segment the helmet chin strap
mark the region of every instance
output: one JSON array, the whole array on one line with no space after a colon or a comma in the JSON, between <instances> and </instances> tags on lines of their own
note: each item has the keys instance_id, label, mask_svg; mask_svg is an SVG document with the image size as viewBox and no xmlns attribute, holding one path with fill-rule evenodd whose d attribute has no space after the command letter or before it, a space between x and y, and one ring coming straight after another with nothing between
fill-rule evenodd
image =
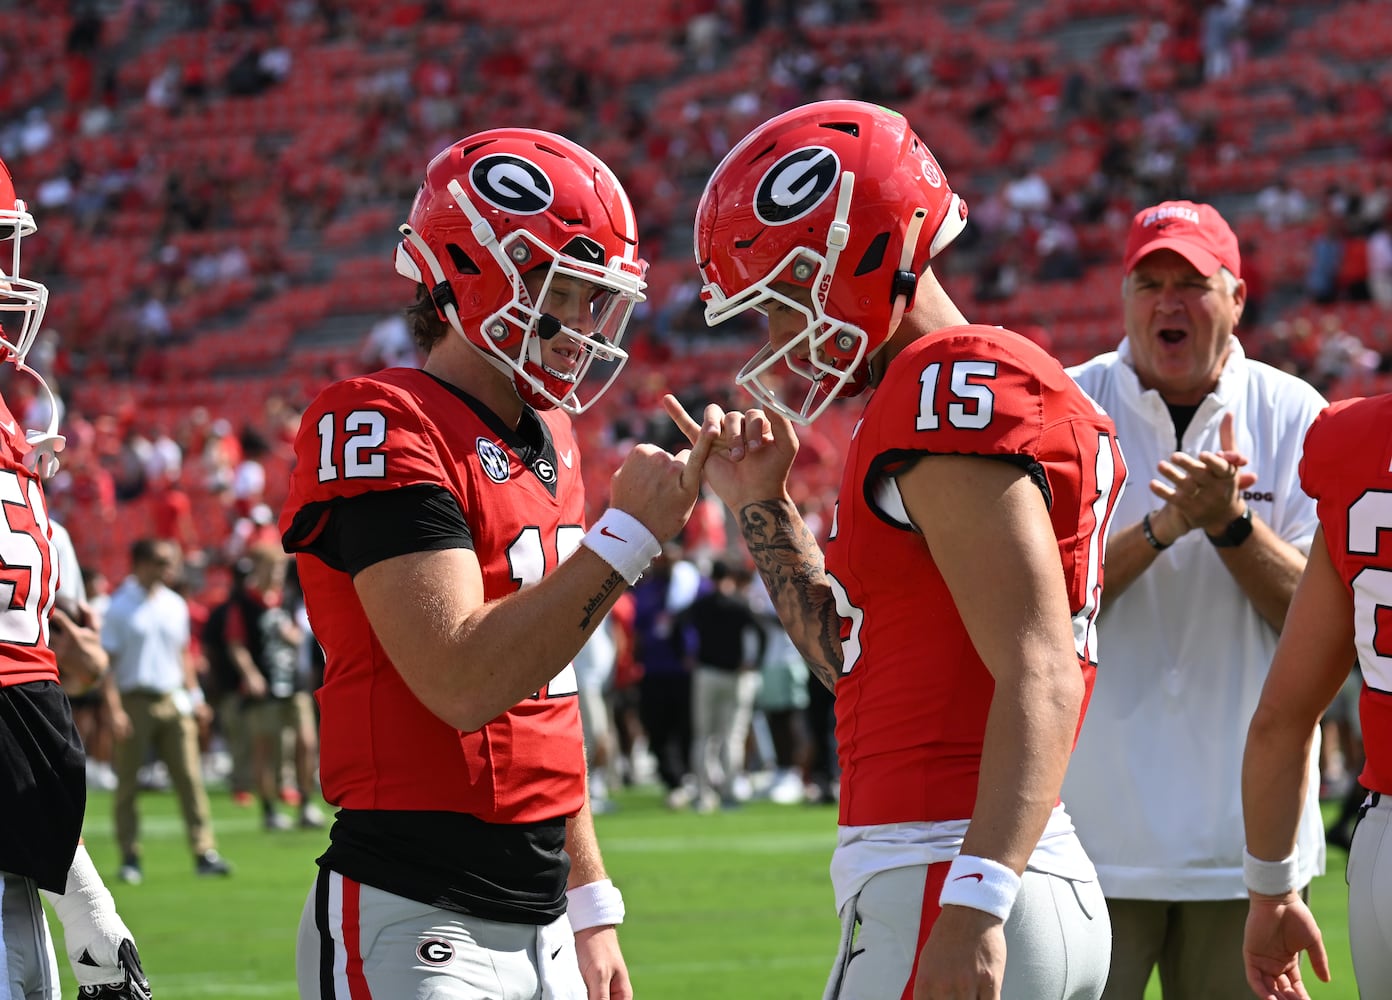
<instances>
[{"instance_id":1,"label":"helmet chin strap","mask_svg":"<svg viewBox=\"0 0 1392 1000\"><path fill-rule=\"evenodd\" d=\"M433 300L455 332L480 354L485 360L502 374L512 376L513 369L502 359L474 345L468 338L463 330L452 295L448 296L436 297L432 295ZM448 288L447 280L436 256L427 244L409 224L403 224L398 228L404 238L412 245L431 272L431 281L430 288L435 289L442 287Z\"/></svg>"},{"instance_id":2,"label":"helmet chin strap","mask_svg":"<svg viewBox=\"0 0 1392 1000\"><path fill-rule=\"evenodd\" d=\"M897 272L912 272L913 258L921 230L927 216L927 210L920 207L914 211L906 230ZM911 297L901 291L895 298L885 342L892 337L897 330L907 309Z\"/></svg>"},{"instance_id":3,"label":"helmet chin strap","mask_svg":"<svg viewBox=\"0 0 1392 1000\"><path fill-rule=\"evenodd\" d=\"M44 378L17 356L5 348L3 360L8 360L19 370L36 380L48 402L49 416L47 427L42 430L32 429L26 430L26 441L30 449L24 457L24 463L42 479L46 480L55 475L59 467L58 453L64 450L66 437L58 433L60 415L57 399Z\"/></svg>"},{"instance_id":4,"label":"helmet chin strap","mask_svg":"<svg viewBox=\"0 0 1392 1000\"><path fill-rule=\"evenodd\" d=\"M849 242L850 228L848 221L855 183L855 174L850 171L843 171L834 218L828 229L826 241L827 247L825 273L829 279L834 279L840 254ZM823 301L819 304L824 305L824 296Z\"/></svg>"}]
</instances>

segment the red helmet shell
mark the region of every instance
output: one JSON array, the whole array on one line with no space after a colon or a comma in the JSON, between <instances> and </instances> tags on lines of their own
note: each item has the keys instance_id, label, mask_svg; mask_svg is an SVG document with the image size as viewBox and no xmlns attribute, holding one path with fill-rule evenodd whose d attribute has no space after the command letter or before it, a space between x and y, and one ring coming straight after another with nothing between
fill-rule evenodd
<instances>
[{"instance_id":1,"label":"red helmet shell","mask_svg":"<svg viewBox=\"0 0 1392 1000\"><path fill-rule=\"evenodd\" d=\"M637 257L638 233L630 200L610 169L586 149L557 134L527 129L500 129L480 133L451 145L432 160L409 214L408 227L421 242L408 237L401 245L397 270L431 286L442 319L449 320L447 303L453 303L460 333L496 365L511 370L520 394L533 406L559 405L578 413L575 392L579 379L556 378L540 367L537 325L539 303L531 303L520 276L540 265L594 282L618 304L613 316L596 317L596 347L606 361L627 357L617 346L633 304L642 299L644 265Z\"/></svg>"},{"instance_id":2,"label":"red helmet shell","mask_svg":"<svg viewBox=\"0 0 1392 1000\"><path fill-rule=\"evenodd\" d=\"M815 306L805 333L809 368L801 373L819 383L802 407L788 414L807 423L836 395L851 395L865 386L869 360L890 336L898 302L900 310L909 304L917 278L935 255L963 229L967 212L965 203L953 193L939 164L902 115L880 106L854 101L827 101L806 105L776 116L751 132L723 159L706 186L698 208L694 236L696 260L704 280L709 324L769 301L769 285L784 282L811 288ZM742 372L742 383L758 396L756 381L767 367Z\"/></svg>"}]
</instances>

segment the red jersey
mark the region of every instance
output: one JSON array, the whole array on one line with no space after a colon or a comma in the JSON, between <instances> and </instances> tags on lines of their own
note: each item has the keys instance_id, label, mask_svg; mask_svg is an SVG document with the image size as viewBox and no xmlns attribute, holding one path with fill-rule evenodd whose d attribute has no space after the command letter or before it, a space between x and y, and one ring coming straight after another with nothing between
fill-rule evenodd
<instances>
[{"instance_id":1,"label":"red jersey","mask_svg":"<svg viewBox=\"0 0 1392 1000\"><path fill-rule=\"evenodd\" d=\"M337 383L321 393L302 416L288 499L280 520L288 550L295 551L311 625L326 654L324 682L317 695L321 708L321 775L324 794L331 803L352 810L443 811L468 814L489 823L528 823L576 814L583 802L585 766L573 668L567 666L548 686L474 732L459 732L436 716L411 693L374 635L348 573L309 554L334 502L366 493L423 485L440 486L456 499L482 570L485 600L499 599L537 581L578 545L584 532L583 486L569 419L558 411L538 414L549 440L541 454L524 461L515 436L487 411L420 370L397 368Z\"/></svg>"},{"instance_id":2,"label":"red jersey","mask_svg":"<svg viewBox=\"0 0 1392 1000\"><path fill-rule=\"evenodd\" d=\"M1336 402L1323 411L1307 431L1299 473L1304 491L1315 500L1329 555L1353 599L1355 642L1363 679L1359 705L1366 759L1360 782L1367 789L1392 795L1392 393L1369 398Z\"/></svg>"},{"instance_id":3,"label":"red jersey","mask_svg":"<svg viewBox=\"0 0 1392 1000\"><path fill-rule=\"evenodd\" d=\"M52 549L48 516L40 478L25 466L24 458L30 450L23 430L6 405L0 400L0 505L3 509L0 542L0 687L47 680L60 680L55 656L49 645L49 615L54 604L58 580L58 564Z\"/></svg>"},{"instance_id":4,"label":"red jersey","mask_svg":"<svg viewBox=\"0 0 1392 1000\"><path fill-rule=\"evenodd\" d=\"M843 620L843 671L836 689L836 733L842 771L840 823L847 826L968 819L974 810L985 726L995 681L977 653L932 555L910 523L892 477L919 456L952 454L994 457L1020 465L1043 492L1050 514L1072 609L1078 661L1087 683L1084 713L1095 674L1095 619L1102 586L1102 565L1107 524L1126 477L1113 423L1048 354L1024 338L996 327L967 326L941 330L915 341L892 360L853 434L826 556Z\"/></svg>"}]
</instances>

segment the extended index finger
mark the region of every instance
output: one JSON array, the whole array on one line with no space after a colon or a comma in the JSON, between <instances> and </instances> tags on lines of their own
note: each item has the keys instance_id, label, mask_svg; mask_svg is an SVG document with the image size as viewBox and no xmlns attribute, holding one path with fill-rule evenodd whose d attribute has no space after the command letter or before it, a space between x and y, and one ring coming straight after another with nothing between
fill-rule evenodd
<instances>
[{"instance_id":1,"label":"extended index finger","mask_svg":"<svg viewBox=\"0 0 1392 1000\"><path fill-rule=\"evenodd\" d=\"M679 430L693 446L697 444L701 429L701 425L694 420L687 412L681 402L673 394L665 394L662 401L665 410Z\"/></svg>"},{"instance_id":2,"label":"extended index finger","mask_svg":"<svg viewBox=\"0 0 1392 1000\"><path fill-rule=\"evenodd\" d=\"M1234 452L1235 438L1235 419L1232 411L1228 411L1223 414L1220 423L1220 447L1223 452Z\"/></svg>"},{"instance_id":3,"label":"extended index finger","mask_svg":"<svg viewBox=\"0 0 1392 1000\"><path fill-rule=\"evenodd\" d=\"M708 425L697 427L697 435L688 454L681 478L682 486L688 490L695 490L699 485L704 466L711 453L719 431L718 426Z\"/></svg>"}]
</instances>

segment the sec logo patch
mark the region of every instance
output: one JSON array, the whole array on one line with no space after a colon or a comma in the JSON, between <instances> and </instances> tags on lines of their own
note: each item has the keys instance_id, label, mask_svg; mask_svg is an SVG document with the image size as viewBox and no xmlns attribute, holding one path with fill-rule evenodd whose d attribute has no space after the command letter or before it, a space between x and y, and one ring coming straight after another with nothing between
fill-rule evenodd
<instances>
[{"instance_id":1,"label":"sec logo patch","mask_svg":"<svg viewBox=\"0 0 1392 1000\"><path fill-rule=\"evenodd\" d=\"M484 437L478 437L476 441L476 449L484 472L493 481L500 484L505 483L509 477L510 462L507 453L496 443Z\"/></svg>"}]
</instances>

